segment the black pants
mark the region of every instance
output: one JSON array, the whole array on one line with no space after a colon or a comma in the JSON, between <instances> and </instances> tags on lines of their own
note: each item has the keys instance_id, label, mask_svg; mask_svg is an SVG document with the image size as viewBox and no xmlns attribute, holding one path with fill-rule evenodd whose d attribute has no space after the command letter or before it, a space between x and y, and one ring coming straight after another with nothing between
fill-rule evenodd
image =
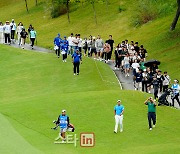
<instances>
[{"instance_id":1,"label":"black pants","mask_svg":"<svg viewBox=\"0 0 180 154\"><path fill-rule=\"evenodd\" d=\"M56 51L56 54L59 58L60 54L60 46Z\"/></svg>"},{"instance_id":2,"label":"black pants","mask_svg":"<svg viewBox=\"0 0 180 154\"><path fill-rule=\"evenodd\" d=\"M74 61L74 74L78 73L79 75L79 68L80 62L76 62L76 64Z\"/></svg>"},{"instance_id":3,"label":"black pants","mask_svg":"<svg viewBox=\"0 0 180 154\"><path fill-rule=\"evenodd\" d=\"M145 92L143 91L147 92L147 81L142 81L142 91Z\"/></svg>"},{"instance_id":4,"label":"black pants","mask_svg":"<svg viewBox=\"0 0 180 154\"><path fill-rule=\"evenodd\" d=\"M79 49L80 54L82 51L82 47L78 47Z\"/></svg>"},{"instance_id":5,"label":"black pants","mask_svg":"<svg viewBox=\"0 0 180 154\"><path fill-rule=\"evenodd\" d=\"M160 87L158 88L160 88L160 92L162 92L163 85L162 81L160 82L159 83Z\"/></svg>"},{"instance_id":6,"label":"black pants","mask_svg":"<svg viewBox=\"0 0 180 154\"><path fill-rule=\"evenodd\" d=\"M66 53L64 54L63 55L63 60L67 59L67 53Z\"/></svg>"},{"instance_id":7,"label":"black pants","mask_svg":"<svg viewBox=\"0 0 180 154\"><path fill-rule=\"evenodd\" d=\"M84 49L83 47L84 50L85 55L86 54L88 49L86 46Z\"/></svg>"},{"instance_id":8,"label":"black pants","mask_svg":"<svg viewBox=\"0 0 180 154\"><path fill-rule=\"evenodd\" d=\"M108 54L107 52L107 60L110 60L111 58L112 52L111 50Z\"/></svg>"},{"instance_id":9,"label":"black pants","mask_svg":"<svg viewBox=\"0 0 180 154\"><path fill-rule=\"evenodd\" d=\"M34 46L35 38L30 38L31 42L31 46L33 47Z\"/></svg>"},{"instance_id":10,"label":"black pants","mask_svg":"<svg viewBox=\"0 0 180 154\"><path fill-rule=\"evenodd\" d=\"M157 124L156 123L156 113L154 112L148 112L148 118L149 128L152 128L151 118L153 122L153 125Z\"/></svg>"},{"instance_id":11,"label":"black pants","mask_svg":"<svg viewBox=\"0 0 180 154\"><path fill-rule=\"evenodd\" d=\"M163 92L164 92L168 89L168 85L163 85Z\"/></svg>"},{"instance_id":12,"label":"black pants","mask_svg":"<svg viewBox=\"0 0 180 154\"><path fill-rule=\"evenodd\" d=\"M172 106L174 106L174 100L176 99L180 107L180 102L178 96L179 98L179 93L175 95L172 99Z\"/></svg>"},{"instance_id":13,"label":"black pants","mask_svg":"<svg viewBox=\"0 0 180 154\"><path fill-rule=\"evenodd\" d=\"M10 36L10 34L9 33L5 33L5 43L11 43Z\"/></svg>"},{"instance_id":14,"label":"black pants","mask_svg":"<svg viewBox=\"0 0 180 154\"><path fill-rule=\"evenodd\" d=\"M108 60L108 53L106 52L104 52L103 57L106 59L104 60Z\"/></svg>"},{"instance_id":15,"label":"black pants","mask_svg":"<svg viewBox=\"0 0 180 154\"><path fill-rule=\"evenodd\" d=\"M11 39L14 39L15 34L15 30L11 30Z\"/></svg>"},{"instance_id":16,"label":"black pants","mask_svg":"<svg viewBox=\"0 0 180 154\"><path fill-rule=\"evenodd\" d=\"M158 98L158 89L156 88L154 88L154 97L155 99Z\"/></svg>"}]
</instances>

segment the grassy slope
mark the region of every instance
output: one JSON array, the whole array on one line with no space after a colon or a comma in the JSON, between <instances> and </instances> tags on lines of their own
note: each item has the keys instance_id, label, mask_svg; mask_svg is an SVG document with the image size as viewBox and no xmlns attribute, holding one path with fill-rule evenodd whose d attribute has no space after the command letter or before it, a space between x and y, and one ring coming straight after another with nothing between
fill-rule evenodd
<instances>
[{"instance_id":1,"label":"grassy slope","mask_svg":"<svg viewBox=\"0 0 180 154\"><path fill-rule=\"evenodd\" d=\"M167 108L158 108L158 123L157 130L147 134L146 106L142 107L142 103L146 97L146 95L130 91L119 91L116 80L108 67L101 63L97 63L105 80L111 81L112 83L102 81L98 73L95 63L88 58L81 67L82 71L82 76L78 76L78 80L72 76L71 70L72 68L70 64L65 65L55 59L54 55L48 54L32 53L2 46L0 48L1 53L0 88L0 112L9 120L19 133L27 141L37 149L47 153L55 153L63 151L70 153L98 153L101 151L105 153L113 152L143 153L149 151L153 153L170 153L179 151L179 129L178 125L179 121L179 112L175 110ZM16 3L11 3L7 0L3 0L0 6L4 5L0 10L0 18L4 21L8 19L14 18L18 21L23 21L26 26L31 23L35 26L38 32L38 45L49 47L51 46L51 41L58 31L67 36L71 31L81 33L83 36L91 34L96 35L100 33L104 39L111 33L117 41L125 38L137 40L146 45L150 57L156 57L162 61L161 69L169 71L173 78L179 78L179 41L179 37L174 37L179 33L180 27L177 27L177 31L173 33L167 32L168 28L173 16L166 17L147 24L139 28L133 28L129 26L129 22L131 14L129 9L125 12L118 14L117 7L118 2L113 1L109 7L109 11L113 14L108 13L104 5L97 5L98 25L94 25L92 10L90 6L85 7L70 14L72 19L71 25L68 25L66 15L56 19L50 19L46 11L44 14L43 4L34 8L34 2L29 2L31 14L27 14L24 9L24 1L12 0ZM92 149L85 149L78 147L76 149L71 145L60 146L52 144L52 140L56 137L57 133L50 130L51 122L59 113L62 108L66 108L71 118L72 122L78 129L76 133L78 134L83 131L94 131L96 135L96 147ZM112 111L112 109L118 97L122 98L127 111L125 117L125 130L123 134L119 134L115 137L112 133L114 121ZM84 112L87 117L93 117L89 119L84 118ZM7 127L10 131L11 126L7 123ZM98 113L98 117L93 116ZM95 130L94 125L98 126ZM88 68L92 65L92 69ZM29 149L34 150L30 146Z\"/></svg>"},{"instance_id":2,"label":"grassy slope","mask_svg":"<svg viewBox=\"0 0 180 154\"><path fill-rule=\"evenodd\" d=\"M126 1L121 1L121 5L127 10L121 13L118 13L118 9L119 1L115 0L111 1L107 12L106 5L96 4L97 15L98 25L95 25L93 16L92 7L89 5L81 7L75 11L70 13L71 20L71 24L68 24L66 15L60 17L55 19L51 19L47 10L47 6L44 0L39 0L39 4L37 8L34 1L28 1L28 4L30 12L28 15L26 11L24 1L17 0L13 0L10 4L8 0L3 0L0 6L3 9L0 9L0 19L4 21L8 19L15 18L17 22L22 21L25 25L26 29L31 22L33 24L38 32L38 45L43 46L48 48L52 48L52 41L59 31L63 35L61 36L68 35L72 32L77 33L81 33L82 37L92 35L96 35L100 34L105 40L110 33L114 36L115 42L117 44L122 40L126 38L130 40L136 40L145 45L149 53L149 59L153 58L157 58L162 62L161 69L166 70L170 73L172 79L176 78L180 78L179 73L179 69L180 63L178 60L180 57L179 51L180 45L180 25L178 22L177 27L175 32L169 32L169 25L170 25L175 13L175 10L167 16L149 23L139 28L134 28L130 26L131 17L133 14L133 9L134 1L130 0ZM165 2L170 4L170 0ZM11 8L13 8L13 12Z\"/></svg>"},{"instance_id":3,"label":"grassy slope","mask_svg":"<svg viewBox=\"0 0 180 154\"><path fill-rule=\"evenodd\" d=\"M102 63L97 62L97 66L101 71L103 78L110 82L102 82L100 75L99 75L94 61L86 59L81 67L81 76L74 76L71 71L72 67L70 61L66 64L56 59L53 54L45 54L33 52L23 51L19 49L10 48L6 46L0 46L1 51L0 60L1 58L0 83L0 111L6 119L10 121L12 125L6 124L6 128L15 136L15 132L10 130L13 125L20 135L34 147L27 148L30 150L36 149L46 153L55 153L59 152L74 153L97 153L101 152L108 153L113 151L113 153L121 152L132 153L143 153L149 151L156 153L175 152L179 151L179 120L180 118L178 110L164 107L158 108L158 124L156 130L149 133L147 128L146 107L142 103L148 95L133 91L123 91L119 90L118 84L110 68ZM78 138L80 132L94 132L96 136L96 147L88 149L79 147L75 148L72 145L54 145L53 140L59 132L50 130L52 120L56 118L62 108L66 108L71 119L72 123L76 126ZM124 133L115 135L112 131L114 126L113 111L113 107L117 98L121 98L126 109L124 125L125 129ZM1 146L7 147L9 145L3 142L8 139L4 136L0 141ZM14 138L14 144L18 143L18 138ZM21 152L21 146L17 146L17 151ZM4 153L4 149L0 149L0 153ZM7 133L2 126L2 132Z\"/></svg>"}]
</instances>

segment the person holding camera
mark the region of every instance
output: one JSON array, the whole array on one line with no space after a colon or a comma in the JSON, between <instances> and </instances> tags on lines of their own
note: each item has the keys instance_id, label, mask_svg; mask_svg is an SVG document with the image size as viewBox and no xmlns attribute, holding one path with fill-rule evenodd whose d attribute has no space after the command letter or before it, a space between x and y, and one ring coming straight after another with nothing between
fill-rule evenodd
<instances>
[{"instance_id":1,"label":"person holding camera","mask_svg":"<svg viewBox=\"0 0 180 154\"><path fill-rule=\"evenodd\" d=\"M62 114L60 114L56 122L56 126L59 126L60 127L60 131L59 136L55 139L56 141L60 139L61 138L63 142L67 139L66 138L65 134L69 125L69 118L66 114L66 110L62 110Z\"/></svg>"},{"instance_id":2,"label":"person holding camera","mask_svg":"<svg viewBox=\"0 0 180 154\"><path fill-rule=\"evenodd\" d=\"M148 118L149 128L150 132L152 129L153 128L151 127L155 128L156 122L156 107L157 105L155 99L154 101L152 97L148 98L144 103L146 105L148 105ZM152 126L151 120L151 118L153 122L153 126Z\"/></svg>"}]
</instances>

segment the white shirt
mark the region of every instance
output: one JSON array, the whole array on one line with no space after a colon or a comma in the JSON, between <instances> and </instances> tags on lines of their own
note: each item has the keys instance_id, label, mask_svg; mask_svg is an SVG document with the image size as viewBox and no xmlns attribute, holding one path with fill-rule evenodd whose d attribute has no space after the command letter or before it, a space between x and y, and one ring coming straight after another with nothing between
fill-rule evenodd
<instances>
[{"instance_id":1,"label":"white shirt","mask_svg":"<svg viewBox=\"0 0 180 154\"><path fill-rule=\"evenodd\" d=\"M2 34L4 30L3 27L5 26L0 26L0 31Z\"/></svg>"},{"instance_id":2,"label":"white shirt","mask_svg":"<svg viewBox=\"0 0 180 154\"><path fill-rule=\"evenodd\" d=\"M78 47L82 47L82 39L80 38L78 38L78 43L79 41L78 46Z\"/></svg>"},{"instance_id":3,"label":"white shirt","mask_svg":"<svg viewBox=\"0 0 180 154\"><path fill-rule=\"evenodd\" d=\"M133 56L133 61L136 60L142 59L139 57L141 56Z\"/></svg>"},{"instance_id":4,"label":"white shirt","mask_svg":"<svg viewBox=\"0 0 180 154\"><path fill-rule=\"evenodd\" d=\"M163 85L169 85L171 79L170 79L169 75L164 76L166 75L164 75Z\"/></svg>"},{"instance_id":5,"label":"white shirt","mask_svg":"<svg viewBox=\"0 0 180 154\"><path fill-rule=\"evenodd\" d=\"M20 34L21 30L22 32L23 26L18 26L17 29L17 33Z\"/></svg>"},{"instance_id":6,"label":"white shirt","mask_svg":"<svg viewBox=\"0 0 180 154\"><path fill-rule=\"evenodd\" d=\"M69 46L74 46L74 43L72 42L74 38L74 37L69 36L67 39L69 43Z\"/></svg>"},{"instance_id":7,"label":"white shirt","mask_svg":"<svg viewBox=\"0 0 180 154\"><path fill-rule=\"evenodd\" d=\"M130 58L128 57L124 57L124 64L129 64L129 62Z\"/></svg>"},{"instance_id":8,"label":"white shirt","mask_svg":"<svg viewBox=\"0 0 180 154\"><path fill-rule=\"evenodd\" d=\"M11 29L10 25L6 25L5 23L4 28L4 33L9 34L11 33Z\"/></svg>"},{"instance_id":9,"label":"white shirt","mask_svg":"<svg viewBox=\"0 0 180 154\"><path fill-rule=\"evenodd\" d=\"M133 69L137 69L139 66L140 68L139 63L133 63L132 66Z\"/></svg>"},{"instance_id":10,"label":"white shirt","mask_svg":"<svg viewBox=\"0 0 180 154\"><path fill-rule=\"evenodd\" d=\"M11 21L10 26L12 27L11 30L16 30L16 23L12 23Z\"/></svg>"},{"instance_id":11,"label":"white shirt","mask_svg":"<svg viewBox=\"0 0 180 154\"><path fill-rule=\"evenodd\" d=\"M79 40L78 38L75 38L71 41L73 42L73 46L78 46Z\"/></svg>"}]
</instances>

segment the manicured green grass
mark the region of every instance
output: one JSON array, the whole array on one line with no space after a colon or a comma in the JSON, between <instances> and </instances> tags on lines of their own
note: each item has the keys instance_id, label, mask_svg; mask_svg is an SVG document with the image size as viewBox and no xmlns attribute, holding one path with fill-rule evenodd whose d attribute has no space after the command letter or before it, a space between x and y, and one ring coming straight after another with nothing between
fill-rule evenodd
<instances>
[{"instance_id":1,"label":"manicured green grass","mask_svg":"<svg viewBox=\"0 0 180 154\"><path fill-rule=\"evenodd\" d=\"M180 132L179 121L180 118L179 111L168 107L157 107L157 127L151 132L149 132L146 118L147 108L142 102L150 95L139 92L120 90L118 83L111 69L103 63L94 61L88 58L83 58L83 62L80 76L73 76L71 59L68 57L68 63L63 63L56 58L54 54L46 54L21 50L1 45L0 48L0 105L0 119L1 123L0 132L0 153L74 153L159 153L179 153ZM29 23L33 24L38 33L38 45L49 48L53 47L53 38L59 31L62 36L68 35L72 32L77 33L81 33L82 37L101 34L103 39L107 39L109 34L112 34L116 44L125 39L133 40L145 45L148 51L148 59L155 58L161 61L160 69L168 71L172 79L179 78L180 38L180 26L178 22L176 31L169 32L169 26L174 16L175 10L167 16L148 23L138 28L131 27L131 17L133 13L132 8L134 1L130 0L120 2L126 10L120 13L118 11L119 0L115 0L111 1L107 11L105 5L100 4L96 4L98 26L94 22L92 7L90 5L84 6L70 13L71 23L68 24L66 15L60 17L55 19L51 19L47 10L44 0L39 1L38 7L35 7L35 1L28 1L30 13L26 13L24 1L16 0L2 0L0 4L0 20L5 21L15 18L16 22L22 21L27 29ZM81 148L78 141L77 149L72 145L53 145L54 137L57 137L58 131L54 131L49 128L53 127L52 121L57 118L62 109L66 109L71 121L75 126L78 137L81 132L94 132L96 136L96 144L94 148ZM124 124L124 133L113 134L114 124L113 108L117 99L121 99L125 107Z\"/></svg>"},{"instance_id":2,"label":"manicured green grass","mask_svg":"<svg viewBox=\"0 0 180 154\"><path fill-rule=\"evenodd\" d=\"M143 44L148 51L148 59L156 58L162 62L160 69L168 71L172 79L180 78L179 73L179 68L180 64L179 60L180 56L179 52L180 44L180 24L178 23L175 32L169 32L169 28L172 21L174 17L176 10L168 13L165 17L159 18L144 25L140 27L136 28L132 27L131 23L133 19L132 18L135 12L135 1L130 0L126 0L119 1L117 0L109 1L108 10L105 4L95 3L98 24L96 25L94 21L92 6L90 5L79 6L70 13L71 22L70 25L67 21L67 16L65 15L58 17L60 18L53 19L50 17L50 13L47 6L47 1L41 0L37 1L39 2L38 6L35 6L35 1L28 1L29 15L26 11L24 1L16 0L11 1L7 0L3 0L0 11L0 19L3 21L10 20L15 17L16 22L22 21L27 29L30 22L34 26L38 33L37 41L38 45L48 48L53 48L53 38L58 34L56 33L61 33L62 38L64 35L68 36L72 32L77 33L81 33L82 37L88 37L90 34L96 36L100 34L104 40L108 39L108 35L112 34L116 45L125 39L137 41L141 44ZM174 3L172 0L168 0L163 3L162 7L169 5L170 6ZM120 13L118 11L119 5L126 9Z\"/></svg>"},{"instance_id":3,"label":"manicured green grass","mask_svg":"<svg viewBox=\"0 0 180 154\"><path fill-rule=\"evenodd\" d=\"M68 57L68 63L63 63L52 54L46 54L17 49L1 45L0 47L1 53L0 57L1 61L0 78L0 106L1 120L2 124L0 130L2 132L0 140L0 153L24 153L24 149L31 153L39 152L46 153L123 153L176 153L180 150L179 145L179 118L180 120L179 110L166 107L157 107L157 126L151 133L148 129L147 118L146 119L147 107L142 103L150 95L134 91L126 91L120 90L118 83L113 73L108 66L100 62L95 62L89 58L85 58L81 67L81 72L80 76L74 76L72 72L72 66L70 57ZM54 139L58 135L58 131L54 131L49 128L53 127L52 121L57 118L62 109L66 109L72 123L75 125L78 138L81 132L94 132L96 137L96 144L94 148L81 148L78 141L76 149L72 144L60 145L53 144ZM114 124L113 108L117 99L121 99L125 107L124 122L124 133L113 134ZM103 78L106 81L102 81L99 73L97 67L99 68Z\"/></svg>"}]
</instances>

